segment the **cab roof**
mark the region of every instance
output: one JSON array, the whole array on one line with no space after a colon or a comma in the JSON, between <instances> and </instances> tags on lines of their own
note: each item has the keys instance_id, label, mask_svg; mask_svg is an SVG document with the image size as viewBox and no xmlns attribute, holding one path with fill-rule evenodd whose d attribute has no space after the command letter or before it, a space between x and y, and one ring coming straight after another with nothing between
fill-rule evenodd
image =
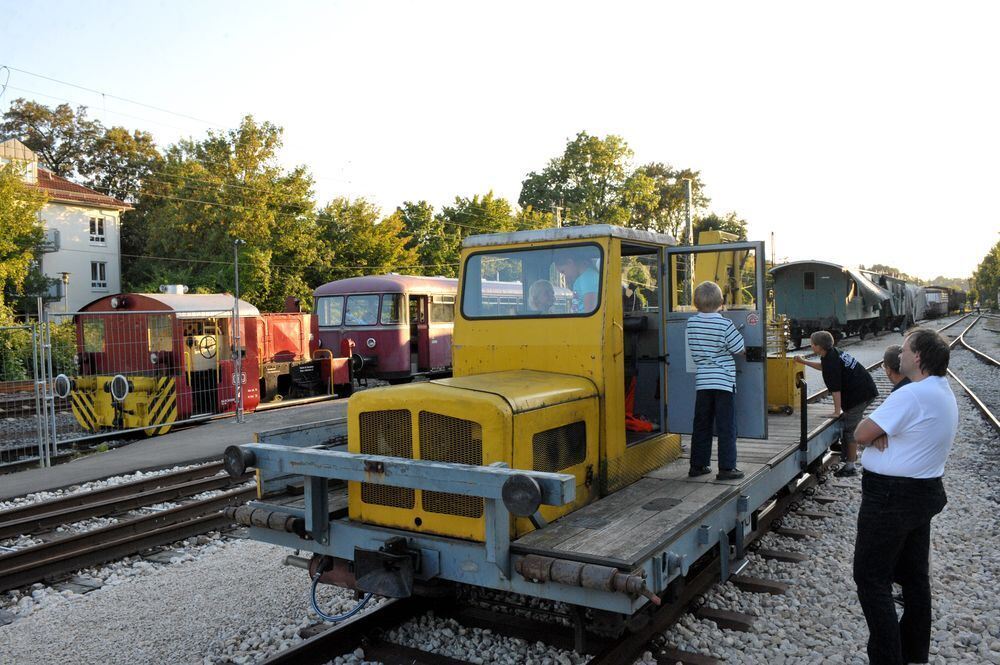
<instances>
[{"instance_id":1,"label":"cab roof","mask_svg":"<svg viewBox=\"0 0 1000 665\"><path fill-rule=\"evenodd\" d=\"M625 240L661 245L676 245L677 241L672 235L611 225L602 225L574 226L529 230L502 233L475 235L464 238L463 248L571 240L614 237Z\"/></svg>"}]
</instances>

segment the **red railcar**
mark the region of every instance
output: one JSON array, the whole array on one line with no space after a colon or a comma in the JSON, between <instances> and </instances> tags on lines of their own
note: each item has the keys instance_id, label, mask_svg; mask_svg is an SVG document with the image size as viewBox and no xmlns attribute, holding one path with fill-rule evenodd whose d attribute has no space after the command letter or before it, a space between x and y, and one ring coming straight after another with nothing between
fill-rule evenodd
<instances>
[{"instance_id":1,"label":"red railcar","mask_svg":"<svg viewBox=\"0 0 1000 665\"><path fill-rule=\"evenodd\" d=\"M336 355L347 355L347 348L353 344L353 370L356 377L381 379L396 383L408 381L418 375L441 376L450 375L452 363L451 345L458 279L388 274L344 279L322 285L314 291L313 335L315 348L328 349Z\"/></svg>"},{"instance_id":2,"label":"red railcar","mask_svg":"<svg viewBox=\"0 0 1000 665\"><path fill-rule=\"evenodd\" d=\"M351 387L350 358L338 358L326 351L311 352L311 315L299 313L262 314L246 301L239 301L239 336L234 319L234 298L226 294L186 294L181 287L164 287L164 294L118 294L101 298L85 306L75 317L77 340L77 375L63 378L61 392L69 394L77 421L87 430L146 428L147 434L164 433L173 422L235 411L237 407L236 347L240 347L244 410L253 411L259 404L288 398L311 397L332 393L349 394Z\"/></svg>"}]
</instances>

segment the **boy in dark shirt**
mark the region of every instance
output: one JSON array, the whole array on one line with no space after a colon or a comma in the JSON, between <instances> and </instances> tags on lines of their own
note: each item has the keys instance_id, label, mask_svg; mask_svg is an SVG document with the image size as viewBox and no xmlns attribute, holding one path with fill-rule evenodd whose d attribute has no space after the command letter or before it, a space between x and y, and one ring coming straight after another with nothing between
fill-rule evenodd
<instances>
[{"instance_id":1,"label":"boy in dark shirt","mask_svg":"<svg viewBox=\"0 0 1000 665\"><path fill-rule=\"evenodd\" d=\"M865 410L878 393L873 379L867 370L851 355L836 349L832 334L826 331L817 331L810 336L812 350L820 358L820 362L811 362L796 356L795 361L822 371L824 383L832 395L834 403L834 412L831 416L842 419L842 431L841 436L842 454L845 463L834 475L838 477L856 476L857 446L854 437L854 430L861 421Z\"/></svg>"},{"instance_id":2,"label":"boy in dark shirt","mask_svg":"<svg viewBox=\"0 0 1000 665\"><path fill-rule=\"evenodd\" d=\"M883 358L883 368L887 377L893 385L891 392L895 392L898 389L910 383L910 379L901 373L901 368L900 357L902 350L901 345L891 345L885 350Z\"/></svg>"}]
</instances>

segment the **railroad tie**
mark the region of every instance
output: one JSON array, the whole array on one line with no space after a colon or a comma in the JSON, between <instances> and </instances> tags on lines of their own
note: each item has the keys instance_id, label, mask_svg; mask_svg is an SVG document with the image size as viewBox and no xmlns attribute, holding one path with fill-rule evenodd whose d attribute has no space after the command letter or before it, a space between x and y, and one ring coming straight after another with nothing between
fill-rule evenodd
<instances>
[{"instance_id":1,"label":"railroad tie","mask_svg":"<svg viewBox=\"0 0 1000 665\"><path fill-rule=\"evenodd\" d=\"M817 494L811 497L814 501L825 504L834 503L840 500L835 496L823 494Z\"/></svg>"},{"instance_id":2,"label":"railroad tie","mask_svg":"<svg viewBox=\"0 0 1000 665\"><path fill-rule=\"evenodd\" d=\"M828 511L805 509L801 509L794 512L795 515L814 520L826 519L836 517L837 515Z\"/></svg>"},{"instance_id":3,"label":"railroad tie","mask_svg":"<svg viewBox=\"0 0 1000 665\"><path fill-rule=\"evenodd\" d=\"M743 591L755 593L765 593L773 595L784 595L790 587L789 584L773 580L741 575L731 575L729 581Z\"/></svg>"},{"instance_id":4,"label":"railroad tie","mask_svg":"<svg viewBox=\"0 0 1000 665\"><path fill-rule=\"evenodd\" d=\"M696 610L695 614L698 618L713 621L720 628L729 629L744 632L751 632L757 617L743 613L729 610L716 609L704 606Z\"/></svg>"},{"instance_id":5,"label":"railroad tie","mask_svg":"<svg viewBox=\"0 0 1000 665\"><path fill-rule=\"evenodd\" d=\"M679 663L683 665L717 665L722 662L714 657L670 647L667 647L659 650L656 654L657 663L668 663L672 665Z\"/></svg>"},{"instance_id":6,"label":"railroad tie","mask_svg":"<svg viewBox=\"0 0 1000 665\"><path fill-rule=\"evenodd\" d=\"M788 537L798 540L809 538L818 538L822 536L820 532L813 530L781 527L774 530L777 535Z\"/></svg>"},{"instance_id":7,"label":"railroad tie","mask_svg":"<svg viewBox=\"0 0 1000 665\"><path fill-rule=\"evenodd\" d=\"M808 560L808 556L797 552L767 549L759 549L755 552L763 558L790 563L800 563Z\"/></svg>"}]
</instances>

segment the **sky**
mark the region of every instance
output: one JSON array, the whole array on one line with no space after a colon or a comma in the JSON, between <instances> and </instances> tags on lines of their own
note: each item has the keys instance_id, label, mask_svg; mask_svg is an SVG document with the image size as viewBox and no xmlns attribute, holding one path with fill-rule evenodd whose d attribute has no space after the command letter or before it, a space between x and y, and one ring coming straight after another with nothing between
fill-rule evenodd
<instances>
[{"instance_id":1,"label":"sky","mask_svg":"<svg viewBox=\"0 0 1000 665\"><path fill-rule=\"evenodd\" d=\"M51 1L41 4L1 0L0 64L12 68L0 101L1 113L15 97L85 106L103 123L151 131L160 145L236 126L245 113L284 127L283 164L309 167L320 203L336 196L365 196L388 212L405 200L426 200L437 206L490 190L516 203L525 174L543 168L579 132L622 136L633 150L636 165L655 161L700 170L715 213L734 211L749 222L749 238L766 241L780 261L814 258L849 265L883 263L923 278L969 276L1000 235L997 184L1000 180L1000 42L995 35L1000 5L988 2L614 2L228 2L145 2ZM98 94L32 74L103 92Z\"/></svg>"}]
</instances>

